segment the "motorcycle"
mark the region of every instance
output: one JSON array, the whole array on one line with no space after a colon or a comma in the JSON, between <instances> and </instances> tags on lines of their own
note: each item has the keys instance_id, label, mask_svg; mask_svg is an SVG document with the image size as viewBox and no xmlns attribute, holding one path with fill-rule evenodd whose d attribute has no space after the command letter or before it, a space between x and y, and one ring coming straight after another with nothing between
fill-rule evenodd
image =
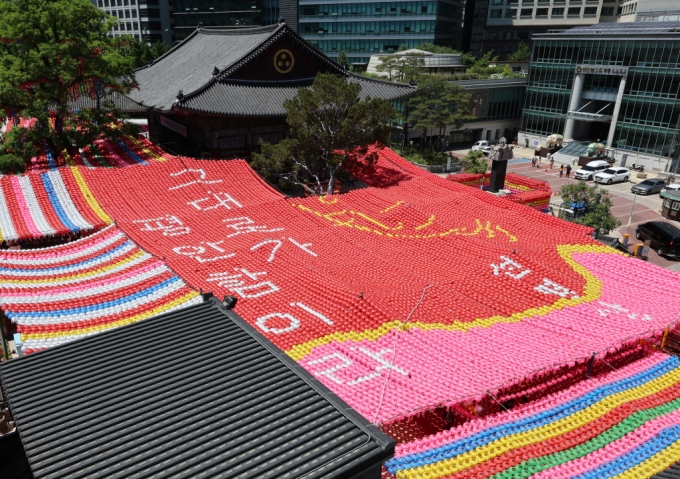
<instances>
[{"instance_id":1,"label":"motorcycle","mask_svg":"<svg viewBox=\"0 0 680 479\"><path fill-rule=\"evenodd\" d=\"M632 171L644 172L644 165L642 165L632 164L629 169Z\"/></svg>"}]
</instances>

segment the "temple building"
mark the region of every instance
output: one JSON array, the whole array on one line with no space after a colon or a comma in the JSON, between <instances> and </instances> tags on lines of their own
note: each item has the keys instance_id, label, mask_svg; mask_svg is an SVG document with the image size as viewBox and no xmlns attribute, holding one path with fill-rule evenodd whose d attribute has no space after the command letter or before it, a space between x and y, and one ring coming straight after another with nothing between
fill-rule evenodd
<instances>
[{"instance_id":1,"label":"temple building","mask_svg":"<svg viewBox=\"0 0 680 479\"><path fill-rule=\"evenodd\" d=\"M274 144L287 136L286 113L282 103L294 96L300 87L310 86L318 73L331 73L345 76L352 82L361 83L361 97L378 97L393 102L397 110L417 90L413 86L371 79L349 72L313 47L283 22L272 26L242 29L197 29L181 43L149 65L136 71L138 87L127 96L147 110L150 138L172 153L208 158L248 157L261 139Z\"/></svg>"}]
</instances>

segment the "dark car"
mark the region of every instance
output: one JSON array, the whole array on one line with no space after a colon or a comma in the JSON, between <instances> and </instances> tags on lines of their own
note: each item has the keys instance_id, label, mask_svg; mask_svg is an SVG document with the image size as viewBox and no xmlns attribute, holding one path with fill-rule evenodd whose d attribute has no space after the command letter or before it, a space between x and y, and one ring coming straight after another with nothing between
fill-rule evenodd
<instances>
[{"instance_id":1,"label":"dark car","mask_svg":"<svg viewBox=\"0 0 680 479\"><path fill-rule=\"evenodd\" d=\"M635 185L631 188L631 192L642 195L648 195L660 192L666 185L665 180L661 179L648 179Z\"/></svg>"},{"instance_id":2,"label":"dark car","mask_svg":"<svg viewBox=\"0 0 680 479\"><path fill-rule=\"evenodd\" d=\"M660 221L652 221L638 225L636 232L636 238L639 240L651 240L651 247L655 249L660 256L664 255L676 257L680 256L680 228L668 223Z\"/></svg>"}]
</instances>

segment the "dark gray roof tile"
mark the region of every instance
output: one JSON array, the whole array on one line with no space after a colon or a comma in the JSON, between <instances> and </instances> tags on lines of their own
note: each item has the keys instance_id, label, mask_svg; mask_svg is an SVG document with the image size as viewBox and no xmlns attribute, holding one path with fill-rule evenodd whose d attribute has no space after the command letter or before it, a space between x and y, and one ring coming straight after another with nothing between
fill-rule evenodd
<instances>
[{"instance_id":1,"label":"dark gray roof tile","mask_svg":"<svg viewBox=\"0 0 680 479\"><path fill-rule=\"evenodd\" d=\"M293 98L297 92L298 88L311 85L313 78L306 81L287 82L251 82L231 80L226 80L215 83L206 89L179 104L184 109L199 111L212 114L236 116L286 116L286 112L283 106L285 100ZM415 88L402 84L369 79L356 75L350 74L349 81L361 83L361 98L376 97L391 101L407 97L416 92Z\"/></svg>"},{"instance_id":2,"label":"dark gray roof tile","mask_svg":"<svg viewBox=\"0 0 680 479\"><path fill-rule=\"evenodd\" d=\"M283 25L274 25L265 27L241 29L219 30L201 29L197 30L181 43L159 58L150 66L144 67L136 71L136 81L140 88L132 91L128 96L133 100L146 106L163 111L169 111L180 89L186 96L203 87L212 80L215 65L221 72L231 66L276 33Z\"/></svg>"}]
</instances>

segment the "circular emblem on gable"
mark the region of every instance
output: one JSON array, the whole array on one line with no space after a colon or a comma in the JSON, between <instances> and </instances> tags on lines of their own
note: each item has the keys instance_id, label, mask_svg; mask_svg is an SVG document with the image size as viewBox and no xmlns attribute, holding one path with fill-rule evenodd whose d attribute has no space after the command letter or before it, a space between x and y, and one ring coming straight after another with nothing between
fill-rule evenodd
<instances>
[{"instance_id":1,"label":"circular emblem on gable","mask_svg":"<svg viewBox=\"0 0 680 479\"><path fill-rule=\"evenodd\" d=\"M274 65L276 69L279 73L285 74L291 71L294 65L294 56L289 50L285 49L281 49L275 53L274 58Z\"/></svg>"},{"instance_id":2,"label":"circular emblem on gable","mask_svg":"<svg viewBox=\"0 0 680 479\"><path fill-rule=\"evenodd\" d=\"M577 66L576 71L578 73L580 73L582 71L582 67L581 66Z\"/></svg>"}]
</instances>

